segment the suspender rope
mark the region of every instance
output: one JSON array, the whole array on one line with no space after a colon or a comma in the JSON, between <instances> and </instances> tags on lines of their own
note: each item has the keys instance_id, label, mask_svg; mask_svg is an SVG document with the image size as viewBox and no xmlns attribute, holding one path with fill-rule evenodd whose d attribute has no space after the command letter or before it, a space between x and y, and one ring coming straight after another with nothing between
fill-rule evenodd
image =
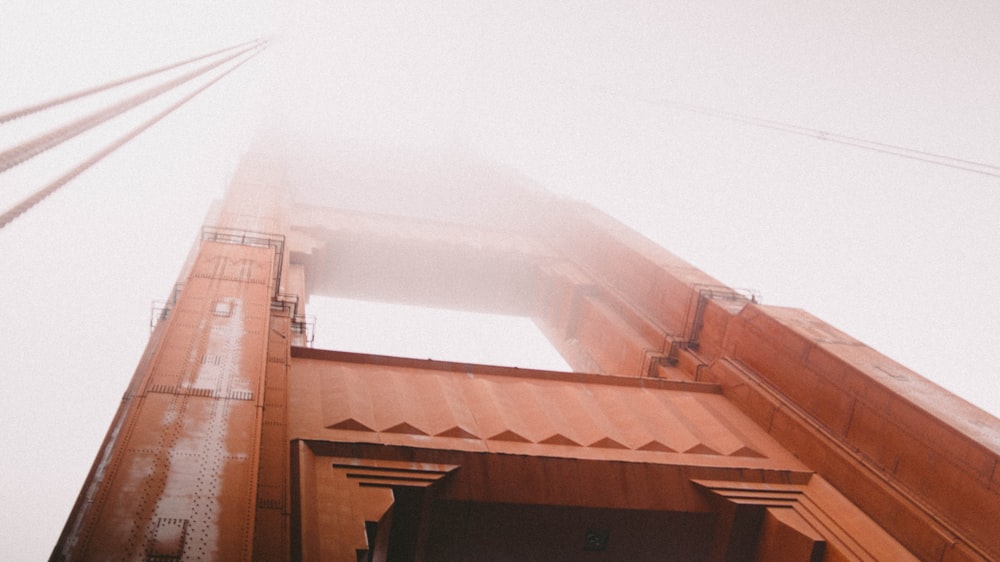
<instances>
[{"instance_id":1,"label":"suspender rope","mask_svg":"<svg viewBox=\"0 0 1000 562\"><path fill-rule=\"evenodd\" d=\"M5 171L96 126L205 73L257 47L256 45L243 49L218 61L213 62L121 101L35 138L13 147L0 153L0 173Z\"/></svg>"},{"instance_id":2,"label":"suspender rope","mask_svg":"<svg viewBox=\"0 0 1000 562\"><path fill-rule=\"evenodd\" d=\"M0 115L0 124L10 121L72 101L116 87L170 70L235 49L252 44L260 44L260 39L232 46L209 53L119 79L53 99L6 113Z\"/></svg>"},{"instance_id":3,"label":"suspender rope","mask_svg":"<svg viewBox=\"0 0 1000 562\"><path fill-rule=\"evenodd\" d=\"M170 106L95 153L60 177L0 215L0 229L1 229L50 195L54 193L71 180L119 148L214 84L261 52L267 45L265 41L259 45L259 49L246 58L240 61L207 83L198 88Z\"/></svg>"}]
</instances>

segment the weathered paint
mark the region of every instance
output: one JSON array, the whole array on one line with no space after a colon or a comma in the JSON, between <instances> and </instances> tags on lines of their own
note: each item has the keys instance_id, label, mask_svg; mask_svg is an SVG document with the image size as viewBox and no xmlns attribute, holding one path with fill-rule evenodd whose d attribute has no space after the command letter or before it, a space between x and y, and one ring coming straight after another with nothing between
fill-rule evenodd
<instances>
[{"instance_id":1,"label":"weathered paint","mask_svg":"<svg viewBox=\"0 0 1000 562\"><path fill-rule=\"evenodd\" d=\"M417 559L519 556L576 559L585 548L604 545L606 554L585 551L591 559L643 558L634 547L602 541L619 537L691 560L767 559L780 553L804 560L983 560L1000 558L1000 539L992 525L1000 516L1000 422L801 310L760 306L590 207L548 196L505 175L488 175L488 204L398 193L393 209L420 208L419 218L330 209L292 197L273 158L248 156L185 270L180 298L153 336L59 543L54 559L256 560L356 560L359 553ZM561 373L302 349L301 317L307 289L319 293L529 315L578 373ZM635 531L645 522L698 538L672 540ZM323 198L349 197L353 185L330 186ZM582 541L587 517L606 526ZM541 518L535 526L502 525L526 516ZM520 533L533 537L511 550ZM548 541L538 528L560 536Z\"/></svg>"},{"instance_id":2,"label":"weathered paint","mask_svg":"<svg viewBox=\"0 0 1000 562\"><path fill-rule=\"evenodd\" d=\"M205 242L171 316L157 328L163 332L155 341L159 346L148 365L135 376L140 379L137 392L126 396L121 426L108 437L113 453L100 462L76 531L63 542L73 548L57 554L68 559L121 559L144 560L149 556L169 556L183 551L189 560L246 559L251 555L246 535L252 527L253 483L258 452L259 400L272 289L270 274L275 254L271 249Z\"/></svg>"}]
</instances>

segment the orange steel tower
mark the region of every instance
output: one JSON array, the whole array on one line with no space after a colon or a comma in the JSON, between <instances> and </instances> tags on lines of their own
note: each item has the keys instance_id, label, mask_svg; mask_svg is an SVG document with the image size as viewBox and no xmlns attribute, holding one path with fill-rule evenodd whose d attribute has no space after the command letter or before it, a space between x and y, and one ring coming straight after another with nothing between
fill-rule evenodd
<instances>
[{"instance_id":1,"label":"orange steel tower","mask_svg":"<svg viewBox=\"0 0 1000 562\"><path fill-rule=\"evenodd\" d=\"M722 284L586 204L555 197L504 171L468 165L449 170L447 178L385 173L367 176L325 163L314 164L328 182L318 191L284 159L258 151L247 155L224 200L213 210L158 324L53 554L55 560L705 560L1000 560L1000 422L802 310L768 306ZM528 316L575 369L569 373L331 351L308 348L303 304L311 293ZM360 192L376 205L356 201ZM475 184L474 199L462 188Z\"/></svg>"}]
</instances>

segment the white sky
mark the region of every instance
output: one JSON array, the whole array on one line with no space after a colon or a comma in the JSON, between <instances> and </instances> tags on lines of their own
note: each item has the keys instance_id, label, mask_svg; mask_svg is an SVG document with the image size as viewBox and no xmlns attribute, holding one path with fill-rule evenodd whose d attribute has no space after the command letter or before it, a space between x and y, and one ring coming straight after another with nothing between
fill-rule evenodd
<instances>
[{"instance_id":1,"label":"white sky","mask_svg":"<svg viewBox=\"0 0 1000 562\"><path fill-rule=\"evenodd\" d=\"M511 166L555 192L587 200L731 286L759 289L766 303L804 308L994 414L1000 413L1000 285L1000 180L684 112L643 99L675 100L995 164L1000 158L1000 3L986 2L783 2L466 3L276 2L125 2L94 5L6 1L0 21L0 111L278 31L281 43L0 232L0 391L2 428L0 558L28 560L48 557L147 339L150 300L166 298L211 200L218 197L258 122L267 119L311 135L458 153ZM6 206L128 126L124 121L0 175L0 208ZM53 124L42 120L0 126L0 149L28 133Z\"/></svg>"}]
</instances>

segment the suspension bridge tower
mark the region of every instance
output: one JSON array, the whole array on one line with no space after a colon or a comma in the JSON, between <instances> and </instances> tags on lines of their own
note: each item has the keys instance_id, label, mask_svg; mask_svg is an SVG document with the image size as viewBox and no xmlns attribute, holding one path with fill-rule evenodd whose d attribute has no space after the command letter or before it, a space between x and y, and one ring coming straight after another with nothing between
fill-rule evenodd
<instances>
[{"instance_id":1,"label":"suspension bridge tower","mask_svg":"<svg viewBox=\"0 0 1000 562\"><path fill-rule=\"evenodd\" d=\"M209 219L155 331L53 556L57 559L238 560L664 559L687 560L988 560L1000 554L994 522L1000 518L996 441L987 438L998 422L832 327L800 310L765 306L717 281L585 204L552 196L503 171L483 167L462 172L477 188L477 200L462 200L448 181L409 199L393 178L332 188L331 201L354 189L384 189L398 200L394 209L343 209L308 200L289 180L282 156L255 151L247 155L226 196ZM310 293L522 315L532 318L575 371L570 373L341 352L309 348L304 307Z\"/></svg>"},{"instance_id":2,"label":"suspension bridge tower","mask_svg":"<svg viewBox=\"0 0 1000 562\"><path fill-rule=\"evenodd\" d=\"M379 169L309 187L292 172L302 157L261 143L246 155L225 196L210 214L155 328L52 555L53 560L679 560L689 561L882 560L982 561L1000 559L1000 422L804 311L764 305L753 295L726 286L588 205L554 196L508 171L471 163L449 171L462 179L392 174ZM532 319L574 370L563 372L314 349L304 311L311 294L517 315ZM8 164L59 141L58 135L0 156ZM346 204L358 192L377 193L377 205ZM47 195L44 191L3 217L11 221ZM325 155L311 163L314 172L341 156ZM77 122L59 134L71 136L91 123Z\"/></svg>"}]
</instances>

